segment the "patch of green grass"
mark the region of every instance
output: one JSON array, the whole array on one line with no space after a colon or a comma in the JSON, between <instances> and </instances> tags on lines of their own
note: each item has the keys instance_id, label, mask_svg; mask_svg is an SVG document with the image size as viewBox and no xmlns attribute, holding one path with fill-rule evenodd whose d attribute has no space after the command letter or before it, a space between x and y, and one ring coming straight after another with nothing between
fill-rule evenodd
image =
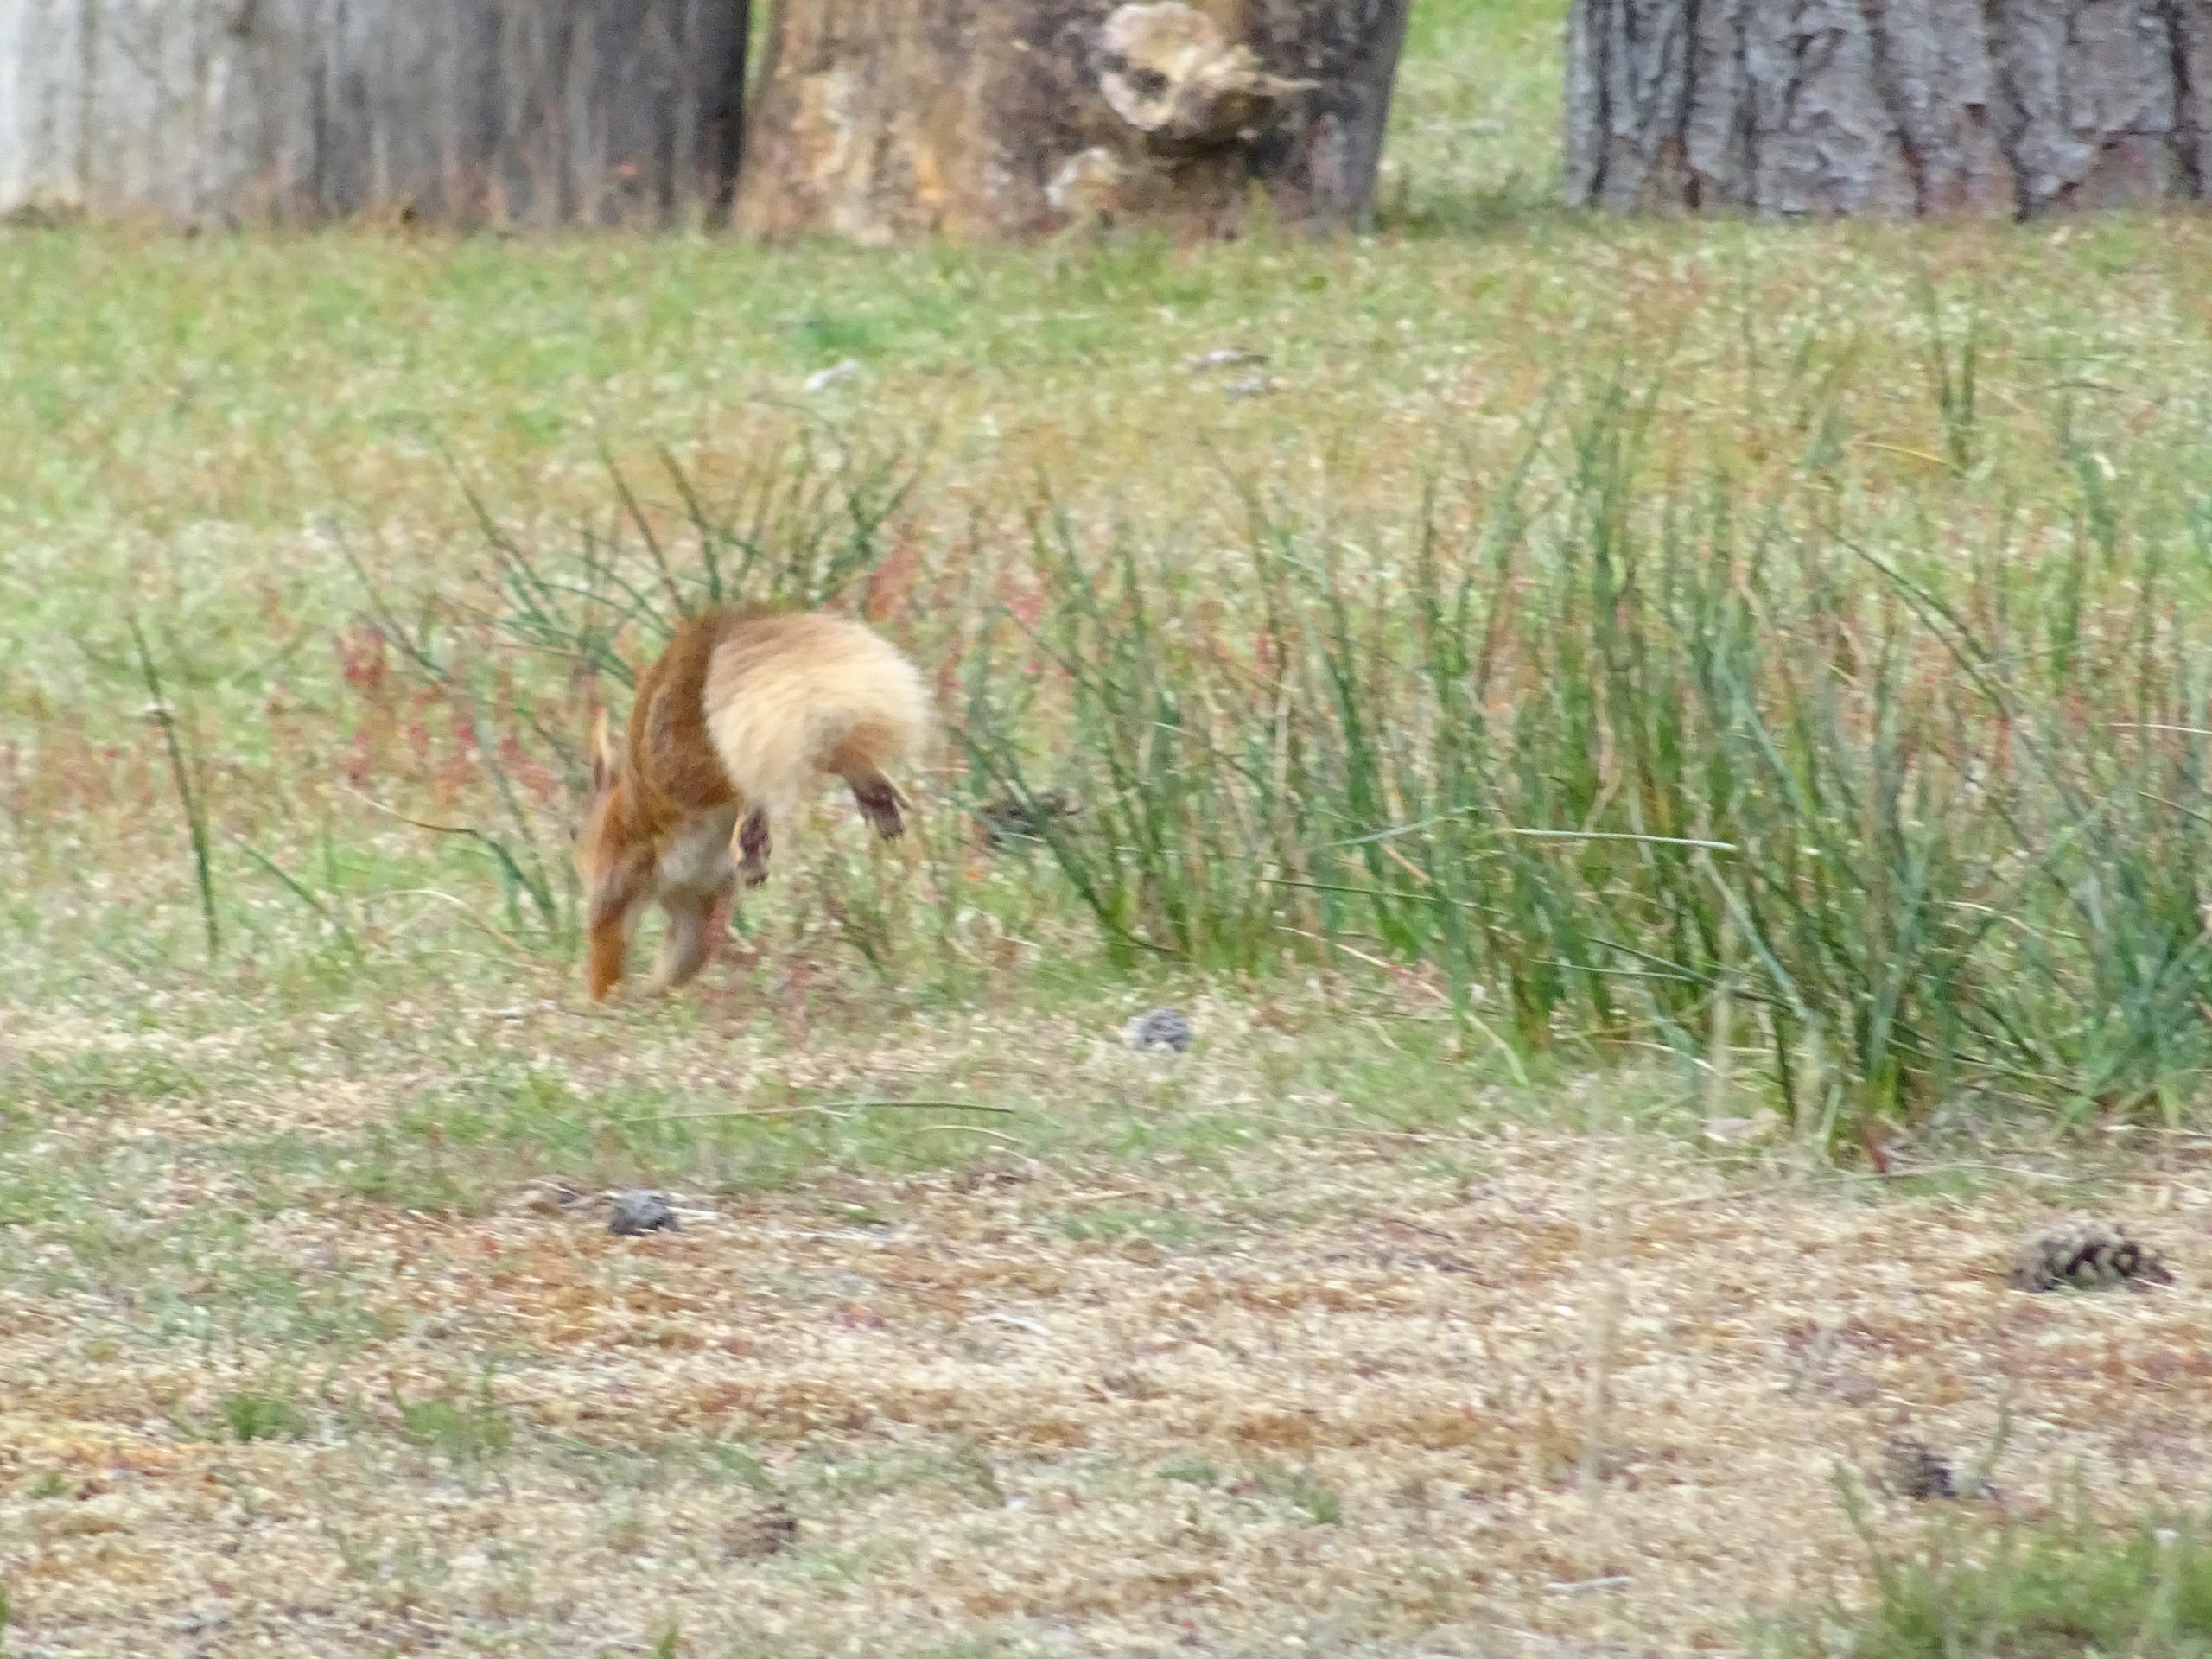
<instances>
[{"instance_id":1,"label":"patch of green grass","mask_svg":"<svg viewBox=\"0 0 2212 1659\"><path fill-rule=\"evenodd\" d=\"M1213 1463L1193 1453L1170 1459L1160 1465L1155 1471L1160 1478L1204 1487L1217 1486L1222 1478L1221 1471Z\"/></svg>"},{"instance_id":2,"label":"patch of green grass","mask_svg":"<svg viewBox=\"0 0 2212 1659\"><path fill-rule=\"evenodd\" d=\"M251 1389L226 1392L218 1402L219 1415L232 1438L242 1443L260 1440L299 1438L308 1431L309 1419L289 1393L264 1389Z\"/></svg>"},{"instance_id":3,"label":"patch of green grass","mask_svg":"<svg viewBox=\"0 0 2212 1659\"><path fill-rule=\"evenodd\" d=\"M505 1458L514 1446L515 1432L512 1421L493 1397L488 1374L472 1389L452 1389L419 1400L407 1401L394 1386L391 1397L402 1437L417 1447L440 1455L457 1469L475 1469Z\"/></svg>"},{"instance_id":4,"label":"patch of green grass","mask_svg":"<svg viewBox=\"0 0 2212 1659\"><path fill-rule=\"evenodd\" d=\"M175 1217L160 1214L161 1157L168 1154L190 1179L205 1167L171 1148L137 1147L57 1173L39 1193L40 1208L21 1218L29 1248L0 1255L0 1274L41 1294L87 1296L101 1306L100 1340L148 1352L175 1348L250 1351L288 1366L300 1355L319 1354L335 1360L391 1332L389 1319L365 1306L357 1282L346 1270L300 1261L285 1254L282 1236L265 1242L253 1237L251 1215L217 1205L194 1205ZM296 1187L294 1199L313 1198Z\"/></svg>"},{"instance_id":5,"label":"patch of green grass","mask_svg":"<svg viewBox=\"0 0 2212 1659\"><path fill-rule=\"evenodd\" d=\"M724 1475L762 1493L773 1493L779 1489L770 1470L760 1459L741 1446L721 1440L709 1440L702 1448L708 1465Z\"/></svg>"},{"instance_id":6,"label":"patch of green grass","mask_svg":"<svg viewBox=\"0 0 2212 1659\"><path fill-rule=\"evenodd\" d=\"M1941 1521L1913 1549L1893 1551L1866 1532L1874 1574L1874 1598L1861 1610L1832 1609L1825 1624L1802 1625L1780 1637L1782 1651L1807 1654L1847 1652L1859 1659L2056 1659L2062 1656L2132 1654L2152 1659L2194 1659L2212 1651L2212 1550L2192 1522L2148 1520L2115 1529L2077 1513L2037 1522L1990 1526L1968 1521Z\"/></svg>"},{"instance_id":7,"label":"patch of green grass","mask_svg":"<svg viewBox=\"0 0 2212 1659\"><path fill-rule=\"evenodd\" d=\"M42 1113L115 1111L201 1093L207 1086L200 1073L175 1055L137 1045L119 1048L81 1048L55 1058L35 1053L12 1067L22 1092L17 1096L27 1107Z\"/></svg>"},{"instance_id":8,"label":"patch of green grass","mask_svg":"<svg viewBox=\"0 0 2212 1659\"><path fill-rule=\"evenodd\" d=\"M1384 225L1427 235L1502 228L1529 217L1560 212L1562 89L1557 67L1564 41L1566 8L1554 0L1426 0L1413 5L1378 195Z\"/></svg>"},{"instance_id":9,"label":"patch of green grass","mask_svg":"<svg viewBox=\"0 0 2212 1659\"><path fill-rule=\"evenodd\" d=\"M1853 447L1897 448L1858 431L1834 382L1847 360L1800 357L1751 401L1801 400L1815 442L1742 496L1739 463L1686 454L1661 430L1679 385L1659 366L1584 384L1522 420L1521 458L1502 480L1436 474L1411 518L1363 525L1388 561L1313 515L1247 494L1245 546L1200 576L1173 543L1082 545L1065 515L1032 520L1042 620L986 636L969 663L968 751L975 769L1018 798L1037 792L1031 757L1089 756L1086 818L1044 825L1047 846L1117 963L1160 957L1259 974L1297 956L1405 968L1511 1067L1573 1032L1663 1045L1694 1081L1706 1051L1754 1026L1770 1051L1769 1084L1788 1116L1827 1140L1869 1116L1917 1117L1965 1090L2180 1116L2212 1070L2199 1014L2212 974L2196 904L2205 820L2185 804L2206 764L2195 710L2212 675L2212 643L2146 593L2198 594L2212 563L2171 557L2169 537L2212 537L2212 499L2190 483L2123 518L2112 462L2055 418L2056 559L2041 583L2018 575L2005 550L2006 506L1985 494L1988 331L1976 300L1919 284L1921 373L1954 481L1923 493L1843 477ZM1928 524L1950 524L1962 558L1929 558ZM1440 493L1469 504L1439 518Z\"/></svg>"},{"instance_id":10,"label":"patch of green grass","mask_svg":"<svg viewBox=\"0 0 2212 1659\"><path fill-rule=\"evenodd\" d=\"M818 1455L804 1459L793 1476L793 1482L823 1503L840 1503L919 1488L951 1491L982 1509L1003 1509L1007 1497L989 1459L971 1442L957 1441L932 1449L895 1452L833 1460Z\"/></svg>"},{"instance_id":11,"label":"patch of green grass","mask_svg":"<svg viewBox=\"0 0 2212 1659\"><path fill-rule=\"evenodd\" d=\"M1162 1245L1177 1246L1187 1243L1195 1233L1191 1218L1177 1211L1105 1205L1068 1212L1057 1218L1057 1228L1065 1236L1079 1242L1143 1238Z\"/></svg>"},{"instance_id":12,"label":"patch of green grass","mask_svg":"<svg viewBox=\"0 0 2212 1659\"><path fill-rule=\"evenodd\" d=\"M1958 960L2009 850L1942 773L1980 747L1973 683L1930 686L1951 641L1897 586L1833 548L1764 594L1782 632L1870 627L1897 677L1840 702L1738 652L1697 668L1669 639L1730 640L1696 598L1747 558L1722 532L1755 521L1782 570L1822 521L1955 608L2017 587L2018 639L1975 638L2021 671L2014 712L2034 715L2096 650L2090 684L2187 721L2194 647L2184 631L2123 649L2125 595L2156 575L2183 615L2197 557L2183 410L2201 322L2163 289L2181 242L2120 219L2082 226L2063 251L2014 234L1586 226L1590 261L1565 262L1528 227L1469 257L1413 243L1179 251L1141 238L1091 249L764 253L676 240L645 264L618 241L494 248L313 238L207 251L111 239L106 321L156 356L188 340L252 360L143 423L149 467L99 497L33 493L51 537L7 555L15 664L0 695L37 732L11 828L33 881L9 913L29 967L12 995L121 1008L154 982L189 986L162 1020L174 1028L217 1007L340 1007L349 985L422 988L464 976L502 995L533 995L567 965L566 780L586 700L556 633L452 654L477 616L521 603L440 451L542 577L624 546L626 582L650 570L644 525L690 580L692 512L654 451L668 444L733 550L752 519L729 511L786 476L733 458L790 454L801 430L852 452L930 458L857 563L917 653L949 671L999 612L1051 601L964 666L1024 764L1109 773L1063 856L970 869L958 804L979 786L950 757L918 864L873 860L834 836L792 858L743 919L765 950L862 961L904 995L996 996L1030 957L1094 973L1072 924L1087 907L1134 972L1162 947L1263 973L1431 957L1452 988L1490 988L1451 1051L1530 1077L1556 1026L1701 1053L1720 893L1643 844L1497 845L1457 820L1415 830L1422 804L1554 830L1721 812L1808 880L1759 870L1764 892L1791 898L1910 786L1862 923L1812 906L1735 944L1739 1039L1775 1057L1751 1086L1795 1092L1813 1033L1764 1030L1825 1001L1818 1058L1848 1087L1845 1117L1969 1084L2185 1110L2202 1070L2184 1020L2199 964L2183 936L2185 820L2154 803L2190 755L2120 757L2038 735L2056 814L2024 825L2051 905L2092 925L1979 942L1998 962ZM600 376L632 513L588 435L488 431L478 416L560 390L548 363L480 356L476 312L538 305L567 349L713 402L696 330L781 340L794 317L895 315L864 411L704 432ZM188 981L194 869L165 804L159 733L135 723L130 645L89 600L114 585L104 511L120 500L149 521L149 641L200 725L225 957ZM1545 696L1454 752L1434 742L1459 646L1491 638ZM1296 399L1235 407L1180 365L1186 349L1249 334L1298 380ZM327 287L296 365L264 361L238 296L289 288L289 261ZM207 471L182 467L238 421L269 428L245 499L186 501ZM1642 671L1596 673L1592 619L1603 559L1616 566ZM1513 7L1426 13L1408 73L1434 65L1452 29L1552 26ZM2107 388L2154 324L2175 381L2126 418ZM1836 815L1752 811L1767 738ZM33 302L73 283L74 232L9 246ZM1638 440L1599 371L1630 360L1663 387L1661 435ZM277 560L270 540L321 499L358 499L365 517ZM331 372L321 416L374 415L378 430L328 435L290 410L285 376ZM2095 318L2069 298L2068 261L2126 257L2131 275ZM1196 398L1212 459L1149 454L1141 431ZM1069 655L1085 607L1109 645L1145 614L1159 651L1143 662ZM315 357L333 330L394 346L389 372L349 378ZM27 384L66 380L73 358L33 330L9 340ZM1525 606L1445 615L1488 557ZM1069 667L1125 696L1070 741ZM203 287L190 327L151 327L128 307L167 303L156 277ZM1077 347L1008 321L1096 309L1097 337ZM453 683L394 689L402 629ZM136 1096L155 1080L55 1077L57 1098ZM1946 1082L1938 1012L1955 1006L1974 1049ZM1043 476L1069 532L1017 533ZM1659 792L1639 800L1590 767L1608 752ZM1985 550L1955 569L1912 551L1933 540ZM773 303L737 279L753 260L779 275ZM362 798L487 838L417 830ZM1649 304L1617 327L1609 296L1624 283ZM1277 685L1266 733L1248 718L1257 682ZM388 602L368 635L359 565ZM1999 522L2020 528L2018 559L1987 539ZM1559 420L1535 422L1548 381L1562 388ZM2094 852L2094 892L2062 865ZM1506 486L1546 430L1522 495ZM791 286L830 296L794 314Z\"/></svg>"},{"instance_id":13,"label":"patch of green grass","mask_svg":"<svg viewBox=\"0 0 2212 1659\"><path fill-rule=\"evenodd\" d=\"M663 1493L686 1479L704 1477L718 1482L729 1482L766 1495L779 1494L782 1489L769 1467L747 1448L727 1440L705 1436L683 1435L613 1444L588 1442L562 1435L533 1435L529 1452L533 1459L568 1472L598 1490Z\"/></svg>"},{"instance_id":14,"label":"patch of green grass","mask_svg":"<svg viewBox=\"0 0 2212 1659\"><path fill-rule=\"evenodd\" d=\"M912 1007L872 1008L865 968L812 976L841 1042L881 1045L907 1057L894 1071L831 1087L791 1083L772 990L742 982L714 1002L688 998L588 1020L560 1011L524 1009L512 1020L457 1016L419 1030L376 1030L372 1014L353 1026L357 1065L381 1073L419 1066L433 1078L343 1131L226 1141L219 1155L259 1172L254 1202L264 1214L342 1193L428 1212L483 1215L539 1179L561 1178L585 1189L640 1184L731 1193L784 1189L825 1168L912 1171L956 1168L1007 1154L1143 1159L1166 1154L1210 1166L1281 1135L1365 1124L1387 1132L1464 1129L1507 1109L1490 1056L1452 1064L1432 1038L1382 1044L1328 991L1283 990L1273 1006L1294 1031L1222 1030L1199 1084L1185 1061L1156 1064L1120 1048L1127 993L1093 976L1029 982L1006 1017L930 995ZM1111 1205L1065 1217L1071 1236L1143 1236L1180 1246L1208 1236L1190 1217ZM738 1093L706 1084L687 1058L709 1042L755 1068L752 1085ZM1154 991L1185 1002L1215 995L1233 1010L1236 992L1194 978L1155 982ZM841 1225L896 1223L880 1207L829 1213Z\"/></svg>"},{"instance_id":15,"label":"patch of green grass","mask_svg":"<svg viewBox=\"0 0 2212 1659\"><path fill-rule=\"evenodd\" d=\"M436 1542L418 1535L402 1535L380 1548L340 1528L326 1525L325 1535L336 1550L348 1575L376 1587L379 1603L401 1612L423 1604L435 1589L449 1581L454 1570L451 1557Z\"/></svg>"},{"instance_id":16,"label":"patch of green grass","mask_svg":"<svg viewBox=\"0 0 2212 1659\"><path fill-rule=\"evenodd\" d=\"M1339 1496L1316 1478L1310 1471L1300 1467L1266 1465L1253 1471L1241 1489L1258 1492L1283 1502L1318 1525L1338 1525L1343 1521L1343 1507Z\"/></svg>"}]
</instances>

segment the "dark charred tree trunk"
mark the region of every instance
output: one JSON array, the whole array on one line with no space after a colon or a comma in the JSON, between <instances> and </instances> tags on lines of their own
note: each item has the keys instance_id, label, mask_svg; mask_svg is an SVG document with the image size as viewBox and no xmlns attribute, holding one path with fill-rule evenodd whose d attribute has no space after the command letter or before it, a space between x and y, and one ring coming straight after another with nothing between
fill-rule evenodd
<instances>
[{"instance_id":1,"label":"dark charred tree trunk","mask_svg":"<svg viewBox=\"0 0 2212 1659\"><path fill-rule=\"evenodd\" d=\"M1567 193L1578 203L1624 211L1745 211L1764 215L2031 216L2058 209L2204 199L2212 185L2212 0L1573 0L1567 41Z\"/></svg>"},{"instance_id":2,"label":"dark charred tree trunk","mask_svg":"<svg viewBox=\"0 0 2212 1659\"><path fill-rule=\"evenodd\" d=\"M653 222L727 203L739 162L747 0L0 0L0 211L25 207L147 212L188 221L320 217L386 209L460 222Z\"/></svg>"},{"instance_id":3,"label":"dark charred tree trunk","mask_svg":"<svg viewBox=\"0 0 2212 1659\"><path fill-rule=\"evenodd\" d=\"M1095 220L1160 220L1200 235L1235 233L1260 198L1280 221L1317 226L1360 223L1370 207L1408 0L1232 0L1117 5L1111 0L777 0L736 210L740 228L769 237L824 232L871 243L934 234L960 237L1021 235Z\"/></svg>"}]
</instances>

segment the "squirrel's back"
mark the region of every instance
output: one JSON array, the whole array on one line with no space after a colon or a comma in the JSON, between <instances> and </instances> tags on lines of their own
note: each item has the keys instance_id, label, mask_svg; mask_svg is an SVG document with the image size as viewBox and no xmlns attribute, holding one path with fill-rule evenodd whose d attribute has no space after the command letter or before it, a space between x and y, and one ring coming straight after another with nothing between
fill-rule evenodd
<instances>
[{"instance_id":1,"label":"squirrel's back","mask_svg":"<svg viewBox=\"0 0 2212 1659\"><path fill-rule=\"evenodd\" d=\"M727 611L690 620L677 628L665 649L640 675L620 760L631 809L652 829L665 829L696 812L721 806L733 799L733 791L713 746L706 719L705 686L715 652L725 634L743 619Z\"/></svg>"},{"instance_id":2,"label":"squirrel's back","mask_svg":"<svg viewBox=\"0 0 2212 1659\"><path fill-rule=\"evenodd\" d=\"M920 674L895 648L860 622L820 613L728 614L717 631L704 676L702 704L707 732L732 787L747 805L787 819L818 773L828 772L852 780L908 766L918 757L929 728L929 698Z\"/></svg>"}]
</instances>

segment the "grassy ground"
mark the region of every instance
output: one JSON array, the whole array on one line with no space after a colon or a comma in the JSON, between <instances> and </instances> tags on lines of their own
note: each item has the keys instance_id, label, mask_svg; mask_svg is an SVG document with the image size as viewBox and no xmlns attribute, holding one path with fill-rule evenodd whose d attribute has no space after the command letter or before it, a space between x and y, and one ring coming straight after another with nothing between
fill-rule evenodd
<instances>
[{"instance_id":1,"label":"grassy ground","mask_svg":"<svg viewBox=\"0 0 2212 1659\"><path fill-rule=\"evenodd\" d=\"M1541 5L1419 6L1376 238L1179 251L1143 241L887 254L594 238L466 242L361 233L174 241L115 231L0 232L0 895L10 971L0 995L0 1580L18 1643L45 1653L1451 1653L1738 1647L1832 1589L1855 1607L1876 1583L1827 1478L1910 1431L1971 1463L2009 1411L1992 1512L2201 1507L2208 1490L2199 1282L2211 1244L2195 1060L2157 1077L2159 1112L2013 1102L1986 1081L1885 1122L1886 1176L1834 1172L1789 1132L1751 1030L1686 1064L1659 1021L1607 1025L1570 1007L1516 1028L1498 981L1456 1020L1448 971L1352 933L1323 953L1298 933L1230 968L1112 953L1052 857L985 852L961 735L982 642L1053 592L1033 524L1057 512L1082 566L1140 547L1192 658L1252 616L1251 504L1402 594L1431 496L1480 524L1525 456L1540 500L1561 492L1613 384L1663 389L1643 474L1655 500L1726 485L1746 516L1837 524L1964 588L1999 544L2019 614L2075 616L2094 663L2126 660L2145 593L2180 639L2202 613L2212 223L2185 216L1988 229L1597 224L1554 207L1557 17ZM609 463L660 534L683 525L662 450L732 523L766 523L772 562L869 535L855 600L938 674L949 720L913 845L878 854L833 810L793 846L703 994L659 1006L582 1007L561 855L575 727L606 685L479 622L513 616L477 508L545 570L634 533ZM2183 1288L2141 1297L2031 1299L2000 1283L2011 1238L2038 1214L2113 1206L2168 1250ZM682 1235L611 1239L596 1194L642 1181L679 1196ZM1200 1046L1183 1059L1126 1052L1121 1022L1161 1000L1192 1011ZM1039 683L1029 764L1094 787ZM1189 362L1224 346L1269 353L1258 389ZM473 704L394 648L399 632L472 677ZM1870 1522L1889 1548L1915 1548L1915 1506L1877 1499Z\"/></svg>"}]
</instances>

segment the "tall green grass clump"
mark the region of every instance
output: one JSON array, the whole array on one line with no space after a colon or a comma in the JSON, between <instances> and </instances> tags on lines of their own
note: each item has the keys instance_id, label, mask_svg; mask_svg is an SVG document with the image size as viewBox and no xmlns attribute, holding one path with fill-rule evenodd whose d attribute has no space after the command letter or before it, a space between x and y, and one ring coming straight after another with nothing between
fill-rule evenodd
<instances>
[{"instance_id":1,"label":"tall green grass clump","mask_svg":"<svg viewBox=\"0 0 2212 1659\"><path fill-rule=\"evenodd\" d=\"M1775 385L1754 386L1732 446L1683 442L1664 375L1561 380L1500 467L1434 466L1417 499L1356 520L1260 487L1224 486L1227 540L1038 495L1007 536L976 521L954 537L914 508L915 466L804 433L753 447L735 482L710 490L667 457L651 498L613 467L604 518L551 537L478 510L482 546L456 581L410 607L370 588L370 633L403 667L411 697L445 706L480 788L475 820L418 820L477 840L507 890L511 919L565 940L574 902L544 830L575 788L588 709L616 700L680 618L715 602L894 601L951 658L963 708L946 710L979 801L1073 787L1086 810L1033 815L1045 862L1115 960L1259 972L1291 960L1377 965L1416 980L1510 1052L1659 1046L1698 1087L1745 1047L1765 1057L1746 1077L1816 1141L1987 1101L2178 1119L2196 1103L2211 1057L2212 941L2201 873L2212 866L2212 649L2197 619L2212 586L2212 499L2184 468L2139 490L2055 395L2042 448L1986 429L1986 330L1923 294L1927 437L1855 429L1849 350L1802 349ZM868 940L938 925L905 890L869 899Z\"/></svg>"},{"instance_id":2,"label":"tall green grass clump","mask_svg":"<svg viewBox=\"0 0 2212 1659\"><path fill-rule=\"evenodd\" d=\"M1873 493L1837 409L1808 410L1798 454L1756 472L1725 459L1692 467L1663 442L1663 387L1609 383L1573 399L1504 477L1443 479L1406 521L1344 532L1297 510L1249 499L1244 545L1224 556L1182 546L1077 548L1063 527L1037 537L1032 564L1046 601L1036 624L1003 626L969 663L968 741L977 770L1014 793L1073 780L1096 805L1088 823L1047 830L1052 855L1118 950L1249 969L1290 952L1382 961L1431 971L1465 1016L1484 1003L1510 1018L1517 1044L1662 1042L1694 1077L1710 1054L1755 1033L1782 1109L1823 1139L1874 1118L1917 1119L1969 1093L2033 1097L2063 1109L2183 1111L2202 1085L2212 953L2199 876L2212 849L2204 792L2212 658L2193 614L2212 570L2212 499L2165 521L2122 512L2112 464L2060 429L2052 445L2061 499L2037 524L1976 492L1972 337L1933 346L1944 481L1929 490Z\"/></svg>"}]
</instances>

